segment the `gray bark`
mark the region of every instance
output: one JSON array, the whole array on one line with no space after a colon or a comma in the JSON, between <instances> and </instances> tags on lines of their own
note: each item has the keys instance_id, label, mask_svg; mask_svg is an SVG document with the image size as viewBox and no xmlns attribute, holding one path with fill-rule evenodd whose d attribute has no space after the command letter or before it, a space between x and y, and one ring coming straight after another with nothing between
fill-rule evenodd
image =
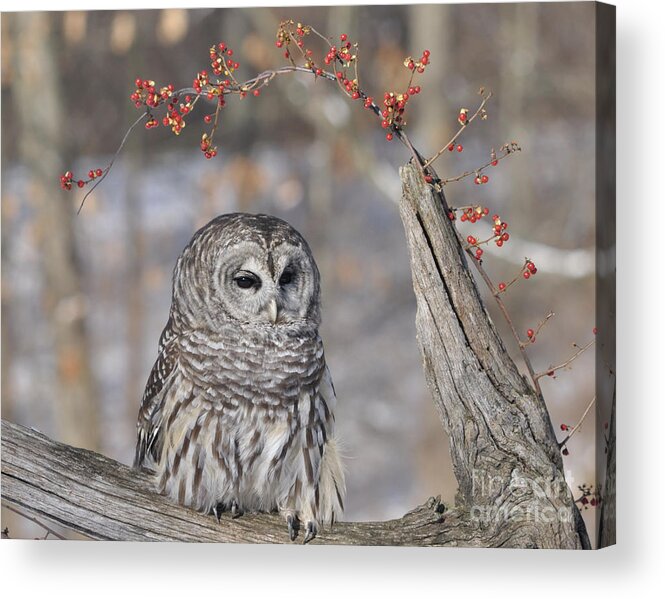
<instances>
[{"instance_id":1,"label":"gray bark","mask_svg":"<svg viewBox=\"0 0 665 599\"><path fill-rule=\"evenodd\" d=\"M417 331L428 385L450 442L453 462L459 485L457 507L447 510L434 498L397 520L383 522L339 523L330 531L323 531L314 542L338 544L554 548L589 548L588 536L564 478L560 454L544 402L521 375L505 349L483 305L468 267L456 231L446 214L444 197L425 184L418 168L410 164L402 168L403 195L400 208L410 250L414 289L417 300ZM2 478L3 500L97 539L270 542L286 542L285 526L278 515L260 514L222 522L175 505L153 492L144 476L98 454L61 445L33 431L2 422Z\"/></svg>"}]
</instances>

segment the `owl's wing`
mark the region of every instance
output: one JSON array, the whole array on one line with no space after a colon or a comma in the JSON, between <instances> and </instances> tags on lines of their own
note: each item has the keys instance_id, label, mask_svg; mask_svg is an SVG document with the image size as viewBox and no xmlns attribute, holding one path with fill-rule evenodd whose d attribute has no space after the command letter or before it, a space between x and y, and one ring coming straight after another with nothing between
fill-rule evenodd
<instances>
[{"instance_id":1,"label":"owl's wing","mask_svg":"<svg viewBox=\"0 0 665 599\"><path fill-rule=\"evenodd\" d=\"M311 510L313 514L319 514L322 521L332 523L343 512L345 491L344 473L339 454L335 432L334 412L337 402L336 395L329 370L326 365L322 374L317 393L311 397L309 413L305 413L303 457L305 475L304 484L311 487L313 491Z\"/></svg>"},{"instance_id":2,"label":"owl's wing","mask_svg":"<svg viewBox=\"0 0 665 599\"><path fill-rule=\"evenodd\" d=\"M176 342L177 337L173 330L171 317L169 319L160 338L158 349L158 357L152 369L146 385L139 412L137 426L137 442L134 463L135 469L146 465L146 457L157 461L161 448L160 431L161 427L165 392L171 379L175 373L175 368L178 358L178 346Z\"/></svg>"}]
</instances>

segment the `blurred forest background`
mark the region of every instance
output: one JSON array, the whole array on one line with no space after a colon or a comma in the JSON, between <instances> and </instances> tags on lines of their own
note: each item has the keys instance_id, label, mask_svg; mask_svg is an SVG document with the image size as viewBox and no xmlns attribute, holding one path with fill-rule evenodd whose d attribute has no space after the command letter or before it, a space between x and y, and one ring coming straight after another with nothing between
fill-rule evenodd
<instances>
[{"instance_id":1,"label":"blurred forest background","mask_svg":"<svg viewBox=\"0 0 665 599\"><path fill-rule=\"evenodd\" d=\"M69 168L78 176L108 163L137 112L129 98L136 76L188 87L197 71L208 68L208 47L222 40L235 49L241 80L285 62L274 44L278 21L291 17L334 37L343 31L360 44L360 83L375 97L404 88L409 76L402 59L431 50L431 65L420 80L423 92L410 103L407 115L409 134L422 153L432 154L453 135L459 107L476 108L481 85L494 92L487 122L476 121L463 135L464 153L446 153L435 165L441 176L453 176L486 162L491 148L516 140L524 150L491 170L489 185L476 186L470 178L445 188L451 205L485 204L510 224L511 241L499 252L486 253L485 265L496 281L512 279L527 255L539 266L538 277L510 288L507 303L523 335L551 310L557 313L530 351L537 371L564 361L572 352L571 343L589 341L594 323L594 3L521 4L69 12L2 14L2 417L35 428L60 441L93 449L129 465L133 455L137 409L170 305L170 277L176 258L195 230L218 214L233 211L268 212L290 221L309 241L322 272L323 314L322 336L339 399L337 422L348 454L348 520L394 518L437 493L452 504L456 489L444 434L425 387L415 335L415 307L404 235L396 204L400 195L398 169L410 156L400 144L386 142L379 122L330 83L304 75L279 76L258 98L230 98L217 134L220 156L207 162L198 148L204 110L198 110L179 139L164 128L135 130L108 177L76 215L82 191L62 192L58 177ZM560 423L575 424L594 394L594 358L592 352L542 385L558 437ZM595 482L594 412L571 442L565 462L571 486ZM2 522L14 537L43 536L41 529L3 509ZM500 331L506 330L491 300L487 305ZM504 333L507 347L518 360L516 344ZM584 517L591 526L595 514L587 509Z\"/></svg>"}]
</instances>

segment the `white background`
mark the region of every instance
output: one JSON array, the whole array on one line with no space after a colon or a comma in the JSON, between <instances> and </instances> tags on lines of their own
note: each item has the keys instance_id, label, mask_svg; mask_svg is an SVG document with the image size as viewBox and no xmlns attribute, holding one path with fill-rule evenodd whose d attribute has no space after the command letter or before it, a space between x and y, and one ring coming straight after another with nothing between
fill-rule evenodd
<instances>
[{"instance_id":1,"label":"white background","mask_svg":"<svg viewBox=\"0 0 665 599\"><path fill-rule=\"evenodd\" d=\"M477 597L486 592L493 597L559 597L572 593L576 596L634 596L657 584L662 590L663 544L663 445L659 442L665 422L662 365L662 266L659 249L663 228L659 209L665 199L662 189L665 152L663 130L663 3L655 0L617 0L617 83L618 323L618 547L595 552L273 546L182 545L123 543L0 541L0 582L4 596L64 595L69 596L188 596L203 592L221 597L254 595L261 591L270 597L301 595L308 597L357 595L419 597L424 595ZM142 2L137 3L43 2L2 2L2 10L48 9L151 8L185 5L181 2ZM233 3L197 1L194 6L219 6ZM298 4L261 0L260 5Z\"/></svg>"}]
</instances>

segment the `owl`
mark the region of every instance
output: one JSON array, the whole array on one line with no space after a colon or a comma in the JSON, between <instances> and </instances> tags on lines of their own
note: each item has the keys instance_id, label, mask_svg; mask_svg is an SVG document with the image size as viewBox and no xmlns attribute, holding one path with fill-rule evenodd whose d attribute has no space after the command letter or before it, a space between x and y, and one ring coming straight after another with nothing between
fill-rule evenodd
<instances>
[{"instance_id":1,"label":"owl","mask_svg":"<svg viewBox=\"0 0 665 599\"><path fill-rule=\"evenodd\" d=\"M345 492L345 480L335 432L334 414L336 397L318 330L320 322L320 274L306 240L291 225L273 216L236 213L219 216L197 231L179 257L173 273L172 300L168 321L159 339L158 356L148 380L139 411L135 467L151 472L158 490L180 504L218 516L225 510L235 517L246 511L279 511L285 519L289 537L293 542L301 525L305 544L315 536L322 525L331 524L342 514Z\"/></svg>"}]
</instances>

